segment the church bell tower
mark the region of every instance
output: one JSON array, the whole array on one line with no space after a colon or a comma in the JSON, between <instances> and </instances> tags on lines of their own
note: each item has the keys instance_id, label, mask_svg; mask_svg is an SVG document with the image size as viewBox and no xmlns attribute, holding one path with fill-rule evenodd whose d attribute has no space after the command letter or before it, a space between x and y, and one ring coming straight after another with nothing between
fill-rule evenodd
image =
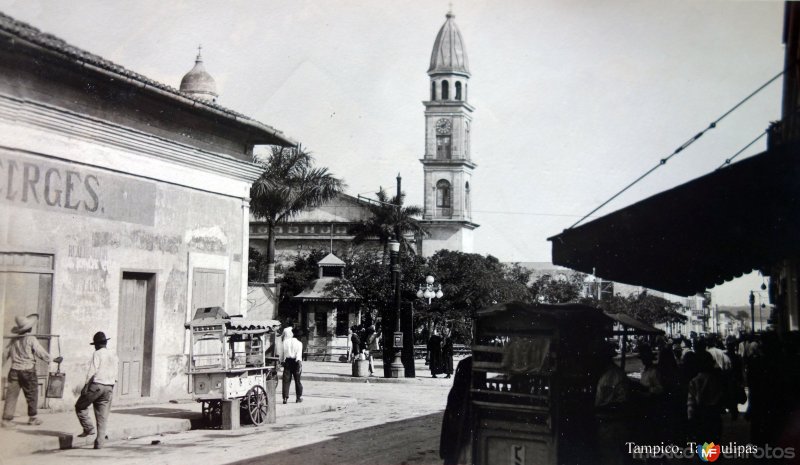
<instances>
[{"instance_id":1,"label":"church bell tower","mask_svg":"<svg viewBox=\"0 0 800 465\"><path fill-rule=\"evenodd\" d=\"M479 226L472 222L471 203L472 174L477 165L471 161L471 146L470 142L473 106L468 103L470 73L464 42L455 22L453 12L448 12L445 22L435 39L428 72L430 79L430 99L423 102L425 109L425 154L421 161L424 172L424 210L422 222L430 234L422 241L422 254L427 257L442 249L473 252L473 230Z\"/></svg>"}]
</instances>

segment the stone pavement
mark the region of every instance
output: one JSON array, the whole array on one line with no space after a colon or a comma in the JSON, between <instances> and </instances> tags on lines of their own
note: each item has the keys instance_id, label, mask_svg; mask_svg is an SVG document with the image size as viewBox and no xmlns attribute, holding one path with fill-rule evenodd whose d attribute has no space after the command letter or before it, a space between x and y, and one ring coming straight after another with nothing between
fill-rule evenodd
<instances>
[{"instance_id":1,"label":"stone pavement","mask_svg":"<svg viewBox=\"0 0 800 465\"><path fill-rule=\"evenodd\" d=\"M128 407L112 407L108 435L110 444L118 441L160 434L186 431L201 425L201 405L187 398L168 403L132 406ZM27 417L19 417L15 419L16 427L12 429L0 429L0 464L11 463L5 461L12 457L42 451L48 451L78 447L91 447L95 437L78 438L81 428L73 411L52 413L40 413L39 417L45 422L39 427L26 426ZM292 399L289 404L282 404L278 395L276 415L279 423L282 417L291 417L338 410L357 403L356 398L318 395L304 396L304 402L299 404Z\"/></svg>"},{"instance_id":2,"label":"stone pavement","mask_svg":"<svg viewBox=\"0 0 800 465\"><path fill-rule=\"evenodd\" d=\"M416 359L415 364L415 378L383 378L383 362L379 360L374 360L374 376L358 377L352 376L352 367L351 363L335 362L326 362L304 361L302 379L312 381L326 381L372 383L415 383L450 386L453 378L447 379L442 375L437 375L436 379L432 378L430 372L423 359ZM454 358L454 368L456 367L461 358Z\"/></svg>"},{"instance_id":3,"label":"stone pavement","mask_svg":"<svg viewBox=\"0 0 800 465\"><path fill-rule=\"evenodd\" d=\"M160 434L181 432L199 427L201 422L201 406L187 394L186 398L164 403L113 407L108 434L110 443ZM39 417L45 422L40 427L26 426L27 417L15 418L16 427L12 429L0 429L0 464L10 463L8 458L37 452L91 446L95 437L80 438L76 436L82 431L73 411L59 412L41 411ZM351 363L304 361L303 381L314 381L372 383L408 383L447 387L452 384L452 379L445 379L440 374L436 380L432 378L423 360L416 360L416 378L382 379L383 370L381 361L375 361L375 375L371 377L353 377ZM330 396L317 392L312 395L304 395L304 403L294 403L294 388L292 386L288 404L282 404L281 385L279 381L276 396L278 424L281 417L290 417L343 409L358 402L354 397Z\"/></svg>"}]
</instances>

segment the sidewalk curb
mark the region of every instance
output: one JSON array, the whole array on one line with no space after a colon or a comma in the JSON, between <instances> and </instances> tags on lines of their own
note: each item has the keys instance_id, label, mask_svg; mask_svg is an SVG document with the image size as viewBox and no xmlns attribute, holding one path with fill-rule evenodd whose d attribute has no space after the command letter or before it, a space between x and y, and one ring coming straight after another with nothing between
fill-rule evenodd
<instances>
[{"instance_id":1,"label":"sidewalk curb","mask_svg":"<svg viewBox=\"0 0 800 465\"><path fill-rule=\"evenodd\" d=\"M301 376L303 381L341 382L366 383L384 383L407 384L416 384L437 385L450 386L452 383L452 379L440 378L435 379L431 378L418 377L412 378L385 378L377 376L365 377L354 377L350 375L322 374L309 374L305 373Z\"/></svg>"},{"instance_id":2,"label":"sidewalk curb","mask_svg":"<svg viewBox=\"0 0 800 465\"><path fill-rule=\"evenodd\" d=\"M95 435L81 438L77 436L80 428L72 412L62 412L54 415L63 416L58 420L54 418L50 421L45 417L44 429L26 427L20 421L15 429L0 430L0 448L4 451L0 455L0 465L13 462L13 457L76 448L93 448ZM135 413L125 414L126 407L112 410L112 422L107 433L109 438L106 442L106 447L113 447L131 440L149 436L179 433L191 430L193 423L199 424L202 415L198 404L194 402L184 403L175 403L131 406L130 409L144 408L175 407L183 404L184 418L157 417ZM307 415L340 410L359 403L356 398L349 397L307 396L308 403L297 404L291 401L286 405L282 405L279 398L276 413L277 423L272 425L263 425L258 428L267 428L281 425L280 419L300 415ZM74 427L75 433L65 432L55 429L66 424L65 420ZM253 428L248 426L236 431L248 432ZM147 418L145 424L141 424L143 418ZM52 416L48 414L42 417Z\"/></svg>"}]
</instances>

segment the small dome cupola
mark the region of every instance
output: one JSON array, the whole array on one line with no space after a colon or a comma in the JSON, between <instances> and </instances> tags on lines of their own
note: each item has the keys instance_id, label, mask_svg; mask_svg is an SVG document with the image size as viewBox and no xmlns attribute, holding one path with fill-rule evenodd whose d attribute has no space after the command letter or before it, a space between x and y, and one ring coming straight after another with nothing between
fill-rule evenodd
<instances>
[{"instance_id":1,"label":"small dome cupola","mask_svg":"<svg viewBox=\"0 0 800 465\"><path fill-rule=\"evenodd\" d=\"M201 47L198 47L198 54L194 66L182 79L180 85L180 91L198 99L215 102L218 96L215 81L206 70L203 64L201 53Z\"/></svg>"},{"instance_id":2,"label":"small dome cupola","mask_svg":"<svg viewBox=\"0 0 800 465\"><path fill-rule=\"evenodd\" d=\"M455 16L451 11L446 14L446 21L438 33L435 40L432 52L428 74L431 76L443 74L454 74L470 77L468 60L463 39L459 30L454 21Z\"/></svg>"}]
</instances>

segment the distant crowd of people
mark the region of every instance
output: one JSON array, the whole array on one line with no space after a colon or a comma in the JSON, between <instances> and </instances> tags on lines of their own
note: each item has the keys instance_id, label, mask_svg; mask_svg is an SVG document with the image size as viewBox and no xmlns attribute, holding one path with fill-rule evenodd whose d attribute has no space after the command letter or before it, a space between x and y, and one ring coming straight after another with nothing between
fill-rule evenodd
<instances>
[{"instance_id":1,"label":"distant crowd of people","mask_svg":"<svg viewBox=\"0 0 800 465\"><path fill-rule=\"evenodd\" d=\"M589 448L598 464L628 464L634 461L625 444L668 444L682 445L688 442L723 444L723 419L728 414L731 421L743 421L739 411L745 404L744 420L749 422L750 437L748 443L762 447L797 447L800 441L800 333L795 332L779 336L774 333L721 337L714 335L670 339L662 336L634 341L642 366L639 374L623 371L616 344L606 343L598 355L599 368L594 395L594 428L578 429L584 432L594 430L595 437L581 437L579 442ZM470 396L472 356L459 362L445 411L440 440L440 454L446 465L470 463L471 442L474 434ZM726 437L725 443L741 439ZM633 353L628 368L636 361ZM434 335L432 347L439 345Z\"/></svg>"},{"instance_id":2,"label":"distant crowd of people","mask_svg":"<svg viewBox=\"0 0 800 465\"><path fill-rule=\"evenodd\" d=\"M720 443L723 431L722 416L728 413L733 421L739 418L739 405L747 403L745 418L750 421L751 444L796 443L796 438L787 437L787 431L797 430L797 425L789 425L790 420L796 421L797 393L800 386L800 363L796 335L789 335L781 343L773 332L759 335L728 336L724 339L713 334L701 337L668 339L659 336L652 344L641 340L638 345L639 357L643 365L639 382L632 381L613 360L616 350L609 348L607 368L598 383L595 402L598 421L598 446L605 449L604 463L619 463L624 456L617 447L631 441L647 444L670 443L679 444L687 441Z\"/></svg>"}]
</instances>

